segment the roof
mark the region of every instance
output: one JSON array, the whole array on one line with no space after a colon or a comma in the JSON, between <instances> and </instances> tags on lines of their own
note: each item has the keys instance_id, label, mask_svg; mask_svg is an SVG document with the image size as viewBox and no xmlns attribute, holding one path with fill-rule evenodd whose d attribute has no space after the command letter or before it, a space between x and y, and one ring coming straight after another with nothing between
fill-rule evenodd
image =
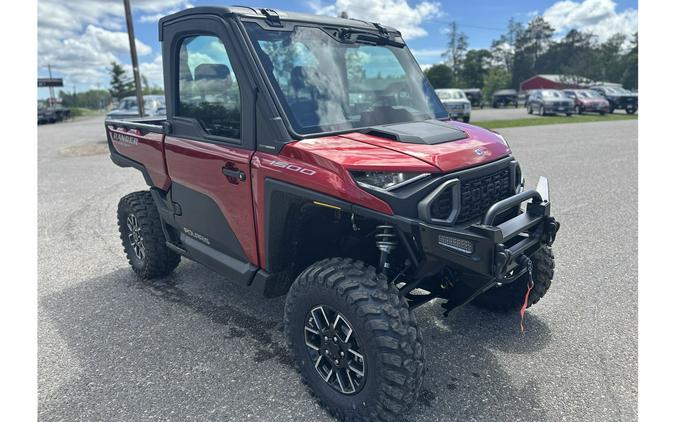
<instances>
[{"instance_id":1,"label":"roof","mask_svg":"<svg viewBox=\"0 0 675 422\"><path fill-rule=\"evenodd\" d=\"M166 16L160 19L159 23L161 35L161 27L165 22L191 15L206 14L224 16L231 16L235 15L240 17L266 19L268 16L262 10L275 12L278 14L281 21L307 22L322 25L337 26L357 28L372 30L379 30L378 26L392 32L400 32L394 28L387 26L355 19L348 19L326 16L288 12L276 9L247 7L243 6L230 6L226 7L210 6L189 8Z\"/></svg>"},{"instance_id":2,"label":"roof","mask_svg":"<svg viewBox=\"0 0 675 422\"><path fill-rule=\"evenodd\" d=\"M536 78L540 78L548 80L555 83L566 84L572 82L593 83L593 81L587 78L575 75L549 74L537 74L521 82L521 85L527 82Z\"/></svg>"}]
</instances>

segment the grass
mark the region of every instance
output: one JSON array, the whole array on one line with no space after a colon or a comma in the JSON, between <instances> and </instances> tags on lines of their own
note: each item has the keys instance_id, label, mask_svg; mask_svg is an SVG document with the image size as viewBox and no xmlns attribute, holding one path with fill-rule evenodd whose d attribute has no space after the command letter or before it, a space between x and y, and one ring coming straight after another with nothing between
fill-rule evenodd
<instances>
[{"instance_id":1,"label":"grass","mask_svg":"<svg viewBox=\"0 0 675 422\"><path fill-rule=\"evenodd\" d=\"M70 107L71 116L74 117L92 116L101 114L105 112L104 110L95 110L86 108L76 107L72 107L71 109Z\"/></svg>"},{"instance_id":2,"label":"grass","mask_svg":"<svg viewBox=\"0 0 675 422\"><path fill-rule=\"evenodd\" d=\"M488 129L546 125L572 123L579 123L598 122L624 120L635 120L639 117L637 115L621 114L608 114L604 116L596 115L574 115L570 117L564 116L549 116L507 120L495 120L471 122L471 124Z\"/></svg>"}]
</instances>

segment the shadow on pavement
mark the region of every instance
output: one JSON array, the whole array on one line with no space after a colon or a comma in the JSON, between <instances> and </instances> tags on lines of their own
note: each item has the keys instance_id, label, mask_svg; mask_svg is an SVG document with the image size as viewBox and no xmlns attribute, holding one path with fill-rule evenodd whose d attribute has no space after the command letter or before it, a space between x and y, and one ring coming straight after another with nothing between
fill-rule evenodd
<instances>
[{"instance_id":1,"label":"shadow on pavement","mask_svg":"<svg viewBox=\"0 0 675 422\"><path fill-rule=\"evenodd\" d=\"M76 359L81 372L67 375L57 391L40 392L39 411L41 419L57 420L124 419L123 415L174 420L195 419L237 420L238 407L232 400L276 396L270 412L290 395L296 400L312 400L305 394L298 397L301 387L283 340L283 298L268 300L256 297L250 289L228 282L197 264L185 261L171 277L151 283L139 281L129 269L121 269L42 298L39 305L51 327L65 343L71 359ZM530 380L516 384L501 366L496 354L519 355L544 348L551 338L547 325L533 314L527 315L525 336L519 333L517 315L495 315L468 306L442 318L440 306L428 305L417 313L424 334L427 366L423 391L408 420L502 420L539 420L542 414L537 399L536 381ZM49 345L39 344L41 350Z\"/></svg>"}]
</instances>

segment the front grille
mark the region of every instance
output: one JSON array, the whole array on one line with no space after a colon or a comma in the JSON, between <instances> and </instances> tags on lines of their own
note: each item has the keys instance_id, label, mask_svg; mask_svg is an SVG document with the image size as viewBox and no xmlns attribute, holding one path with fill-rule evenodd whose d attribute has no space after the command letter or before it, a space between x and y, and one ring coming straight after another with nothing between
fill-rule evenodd
<instances>
[{"instance_id":1,"label":"front grille","mask_svg":"<svg viewBox=\"0 0 675 422\"><path fill-rule=\"evenodd\" d=\"M511 181L511 177L509 167L481 177L468 178L460 180L460 211L455 223L463 223L478 218L485 214L491 205L514 194L514 188ZM446 220L448 219L454 207L453 200L453 187L450 187L441 193L431 205L430 211L431 217L435 219Z\"/></svg>"}]
</instances>

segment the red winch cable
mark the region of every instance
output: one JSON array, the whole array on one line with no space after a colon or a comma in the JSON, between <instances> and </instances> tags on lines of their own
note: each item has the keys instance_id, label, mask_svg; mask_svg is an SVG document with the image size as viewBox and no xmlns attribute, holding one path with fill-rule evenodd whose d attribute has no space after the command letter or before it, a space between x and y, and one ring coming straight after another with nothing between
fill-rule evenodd
<instances>
[{"instance_id":1,"label":"red winch cable","mask_svg":"<svg viewBox=\"0 0 675 422\"><path fill-rule=\"evenodd\" d=\"M534 283L532 273L532 262L529 258L525 258L527 259L527 263L529 279L527 286L527 290L524 298L524 302L520 310L520 314L521 318L520 323L520 327L521 333L524 333L524 318L525 314L528 304L529 296L531 291L534 286Z\"/></svg>"}]
</instances>

